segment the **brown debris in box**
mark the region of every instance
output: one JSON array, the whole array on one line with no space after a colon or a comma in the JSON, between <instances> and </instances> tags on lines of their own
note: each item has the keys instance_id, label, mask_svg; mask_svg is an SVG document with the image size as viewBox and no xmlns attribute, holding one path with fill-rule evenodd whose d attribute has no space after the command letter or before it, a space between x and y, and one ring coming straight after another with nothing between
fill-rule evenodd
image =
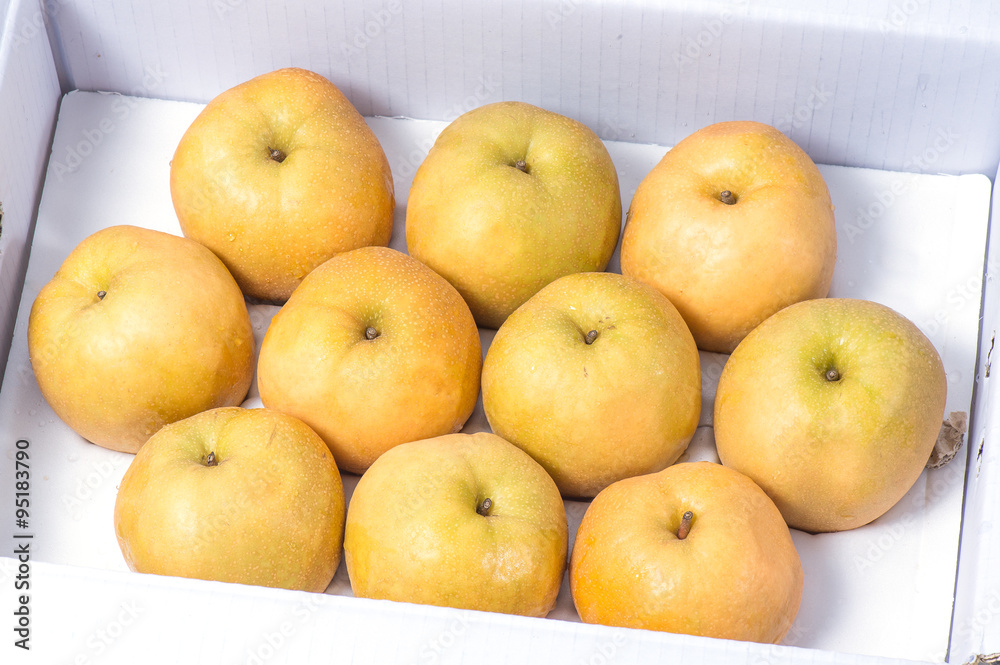
<instances>
[{"instance_id":1,"label":"brown debris in box","mask_svg":"<svg viewBox=\"0 0 1000 665\"><path fill-rule=\"evenodd\" d=\"M962 447L968 423L968 415L965 411L951 413L943 423L933 450L925 468L932 469L940 468L952 460Z\"/></svg>"},{"instance_id":2,"label":"brown debris in box","mask_svg":"<svg viewBox=\"0 0 1000 665\"><path fill-rule=\"evenodd\" d=\"M973 660L969 661L967 665L985 665L997 663L1000 663L1000 652L988 655L976 655Z\"/></svg>"}]
</instances>

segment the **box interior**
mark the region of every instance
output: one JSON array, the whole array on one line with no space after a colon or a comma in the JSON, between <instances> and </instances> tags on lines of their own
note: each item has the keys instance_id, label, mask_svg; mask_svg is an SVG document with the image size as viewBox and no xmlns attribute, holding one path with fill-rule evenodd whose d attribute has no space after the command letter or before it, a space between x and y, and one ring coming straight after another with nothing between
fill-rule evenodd
<instances>
[{"instance_id":1,"label":"box interior","mask_svg":"<svg viewBox=\"0 0 1000 665\"><path fill-rule=\"evenodd\" d=\"M79 135L56 147L51 139L61 93L79 88L168 100L206 101L226 87L281 65L312 67L341 86L365 115L450 120L469 108L500 99L523 99L583 120L617 149L617 157L644 154L635 167L654 159L635 144L669 145L697 128L718 120L749 117L776 125L807 149L834 181L844 172L838 215L842 247L851 248L852 272L839 272L835 294L859 294L892 303L914 298L911 317L956 360L950 378L962 386L959 408L968 408L975 396L965 496L960 481L966 454L916 487L890 523L878 524L851 547L857 557L832 563L856 586L867 587L866 575L906 585L912 601L894 621L904 630L883 629L884 607L899 598L878 598L863 630L852 626L851 589L829 584L806 600L855 641L846 647L811 626L792 633L789 643L809 648L769 648L630 632L624 647L599 630L556 620L527 630L555 648L569 639L594 648L573 653L595 655L610 643L627 663L652 641L661 652L741 656L758 662L845 662L840 653L869 653L880 663L898 657L963 663L970 654L1000 649L1000 598L998 533L991 529L998 463L988 442L996 435L986 370L995 322L994 243L989 243L989 264L982 270L990 184L974 176L960 186L936 173L995 175L1000 157L1000 129L995 121L1000 47L992 3L851 3L847 15L837 3L804 11L789 1L693 3L583 2L422 3L368 2L338 5L302 0L278 8L235 0L147 7L120 0L12 0L6 15L0 51L0 118L18 149L0 154L0 199L4 212L0 259L0 346L24 330L12 328L44 171L69 160ZM61 496L35 495L70 531L91 538L67 507L97 477L101 486L83 505L105 504L124 461L96 450L70 461ZM109 616L138 576L110 571L103 560L64 567L39 564L39 570L66 585L69 598L110 578L121 593L104 604ZM0 404L0 427L8 427L10 410L27 404L22 421L46 432L60 427L23 388L32 382L21 357L18 368L7 368ZM434 130L432 123L389 156L397 182L412 175ZM920 562L946 563L928 587L897 567L913 538ZM523 644L496 643L492 650L469 638L449 654L478 652L512 660ZM427 617L422 608L378 608L371 619L368 630L402 615ZM942 189L932 197L944 215L908 228L925 209L927 183ZM930 259L938 292L909 292ZM50 266L64 247L38 234L33 241ZM187 581L171 580L200 602L217 592ZM105 202L127 214L134 192L119 191ZM152 226L175 224L168 207L147 219ZM933 626L911 642L906 631L924 620ZM419 618L434 631L455 617L444 612L440 623ZM88 173L98 161L88 155L79 168ZM937 602L949 585L956 602ZM798 538L797 545L811 551L813 537ZM914 513L933 521L911 528ZM956 233L953 219L975 219ZM720 360L707 358L708 371L721 370ZM490 615L485 624L518 622ZM983 337L977 361L980 302ZM135 121L134 105L121 128ZM295 601L277 603L287 613ZM329 615L342 620L343 605Z\"/></svg>"},{"instance_id":2,"label":"box interior","mask_svg":"<svg viewBox=\"0 0 1000 665\"><path fill-rule=\"evenodd\" d=\"M35 384L26 349L26 317L36 294L78 242L100 228L125 222L180 234L169 198L169 163L174 147L202 105L97 93L71 92L62 100L3 392L0 396L0 420L7 439L31 441L38 480L33 512L39 524L36 561L126 571L110 522L117 484L133 456L101 449L75 435L48 407ZM870 225L840 224L838 259L831 296L869 298L888 304L918 323L940 351L949 375L949 410L970 410L978 333L979 281L970 277L981 273L991 184L986 177L914 174L822 165L836 209L855 210L875 198ZM811 535L793 532L807 577L802 609L785 643L814 649L935 661L944 660L948 642L962 500L964 453L947 467L927 474L889 514L867 526L839 534ZM409 155L416 146L429 146L446 123L372 117L369 122L388 155ZM629 200L640 180L665 152L664 147L606 142L620 174L624 200ZM700 433L684 459L717 459L711 435L711 404L725 355L702 353L704 404ZM404 218L409 176L394 177L399 203L391 246L405 252ZM250 305L258 345L276 306ZM553 619L577 621L566 583ZM567 501L572 529L578 525L587 504ZM480 404L465 431L489 429ZM351 593L343 564L330 593ZM958 284L968 301L952 304L947 295ZM245 406L262 406L254 388ZM482 331L485 353L493 331ZM618 271L617 255L609 268ZM357 480L347 476L348 489Z\"/></svg>"},{"instance_id":3,"label":"box interior","mask_svg":"<svg viewBox=\"0 0 1000 665\"><path fill-rule=\"evenodd\" d=\"M5 3L0 9L3 31L0 40L0 116L0 127L4 128L6 147L0 154L0 285L0 374L4 369L26 264L35 212L38 204L61 91L55 72L53 53L47 39L41 13L29 3L15 3L9 6Z\"/></svg>"}]
</instances>

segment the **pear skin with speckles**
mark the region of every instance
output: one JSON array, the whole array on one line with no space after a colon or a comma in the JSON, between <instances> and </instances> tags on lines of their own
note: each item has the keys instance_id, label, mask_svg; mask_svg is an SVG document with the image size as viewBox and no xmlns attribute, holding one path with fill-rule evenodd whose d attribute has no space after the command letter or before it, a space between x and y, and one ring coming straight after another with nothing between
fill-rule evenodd
<instances>
[{"instance_id":1,"label":"pear skin with speckles","mask_svg":"<svg viewBox=\"0 0 1000 665\"><path fill-rule=\"evenodd\" d=\"M247 296L270 302L284 302L309 271L336 254L367 245L387 245L391 237L395 204L393 182L388 161L378 139L349 100L333 83L317 73L298 68L284 68L253 78L218 95L206 105L182 136L170 166L170 189L175 210L184 234L206 245L224 261Z\"/></svg>"},{"instance_id":2,"label":"pear skin with speckles","mask_svg":"<svg viewBox=\"0 0 1000 665\"><path fill-rule=\"evenodd\" d=\"M254 338L248 311L241 290L220 260L202 245L184 237L129 225L107 227L85 238L67 256L52 279L42 288L32 305L27 330L29 359L39 388L56 415L80 436L102 447L134 454L160 427L211 408L239 405L247 395L254 372Z\"/></svg>"},{"instance_id":3,"label":"pear skin with speckles","mask_svg":"<svg viewBox=\"0 0 1000 665\"><path fill-rule=\"evenodd\" d=\"M617 171L606 146L589 127L573 119L526 103L513 101L487 104L461 115L443 130L415 174L407 202L406 239L408 252L449 280L465 298L479 325L497 329L510 313L548 283L570 273L605 270L616 246L621 229L621 201Z\"/></svg>"},{"instance_id":4,"label":"pear skin with speckles","mask_svg":"<svg viewBox=\"0 0 1000 665\"><path fill-rule=\"evenodd\" d=\"M689 325L700 350L729 354L754 327L781 308L805 299L826 297L832 281L837 249L834 209L822 172L803 149L774 127L754 121L730 121L711 124L680 140L642 180L629 206L621 247L621 272L655 287L672 301Z\"/></svg>"},{"instance_id":5,"label":"pear skin with speckles","mask_svg":"<svg viewBox=\"0 0 1000 665\"><path fill-rule=\"evenodd\" d=\"M554 481L537 462L514 445L487 431L473 434L457 433L400 445L379 458L360 480L351 498L345 529L345 562L355 596L539 617L547 614L555 605L566 567L568 528L564 505Z\"/></svg>"},{"instance_id":6,"label":"pear skin with speckles","mask_svg":"<svg viewBox=\"0 0 1000 665\"><path fill-rule=\"evenodd\" d=\"M482 359L479 331L465 301L447 281L414 258L391 248L367 247L343 253L322 264L307 277L273 319L260 347L257 378L262 404L299 417L316 430L328 444L341 470L362 474L383 452L401 443L459 431L473 412L479 394Z\"/></svg>"},{"instance_id":7,"label":"pear skin with speckles","mask_svg":"<svg viewBox=\"0 0 1000 665\"><path fill-rule=\"evenodd\" d=\"M114 529L123 557L131 570L147 573L318 592L326 591L340 562L346 508L342 480L332 455L318 435L298 419L271 410L228 407L206 411L161 429L133 459L120 484L114 509Z\"/></svg>"}]
</instances>

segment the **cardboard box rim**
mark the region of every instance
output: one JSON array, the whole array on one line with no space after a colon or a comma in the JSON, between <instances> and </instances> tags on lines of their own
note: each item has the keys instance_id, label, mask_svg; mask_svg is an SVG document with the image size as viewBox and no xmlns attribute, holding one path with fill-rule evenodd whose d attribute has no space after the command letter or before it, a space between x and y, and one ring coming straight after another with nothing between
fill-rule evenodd
<instances>
[{"instance_id":1,"label":"cardboard box rim","mask_svg":"<svg viewBox=\"0 0 1000 665\"><path fill-rule=\"evenodd\" d=\"M60 96L69 90L67 81L81 82L68 55L81 47L78 41L60 42L70 8L81 14L120 10L126 2L74 0L44 3L27 0L12 0L6 8L0 55L0 123L18 131L8 132L14 154L28 157L16 162L6 155L0 158L0 202L4 202L3 232L0 241L0 373L6 361L30 239ZM989 496L998 486L1000 470L989 443L997 434L996 409L999 396L990 388L989 369L1000 300L995 278L1000 244L990 233L987 245L977 376L971 425L967 440L970 450L958 572L948 662L969 662L977 655L1000 651L1000 575L1000 544L998 531L982 528L993 523L995 511ZM737 15L743 2L733 2L731 23L726 23L714 5L700 14L683 2L669 3L674 10L687 9L695 28L686 35L696 39L716 19L724 25L739 25L745 20L781 20L786 2L769 3L776 16L770 19L765 7L748 18ZM732 653L729 644L723 647L710 640L664 635L661 640L682 650L693 643L692 653L715 654ZM1000 35L995 28L977 33L985 53L976 64L980 70L1000 60ZM970 170L987 173L995 183L1000 154L991 135L986 143L987 158L978 158ZM888 663L889 659L822 653L802 653L803 661ZM100 573L49 564L41 569L54 569L57 576L79 577L84 586L105 576ZM976 117L996 117L988 102L996 99L996 78L988 78L993 99L977 99ZM131 83L114 89L132 94L141 89L144 70L124 74ZM547 9L572 18L582 3L548 3ZM771 653L758 645L745 645L746 657ZM372 16L392 4L371 2L366 5ZM929 164L911 163L905 170L922 171L936 166L933 160ZM242 2L225 2L216 6L241 12ZM961 166L949 161L943 171L965 172ZM863 23L862 17L848 17L847 24ZM932 21L907 28L917 32ZM311 8L316 4L304 0L301 5ZM581 625L576 630L600 630ZM678 127L676 131L687 132L694 128ZM229 71L230 76L244 76L238 71ZM253 65L260 72L272 68ZM726 112L709 113L715 119ZM630 3L608 2L611 7Z\"/></svg>"}]
</instances>

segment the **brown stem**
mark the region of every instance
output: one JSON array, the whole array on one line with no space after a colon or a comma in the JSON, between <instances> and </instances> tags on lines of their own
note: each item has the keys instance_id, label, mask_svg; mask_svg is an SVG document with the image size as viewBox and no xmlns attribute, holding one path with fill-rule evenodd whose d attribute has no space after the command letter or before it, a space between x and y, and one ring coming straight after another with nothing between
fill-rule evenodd
<instances>
[{"instance_id":1,"label":"brown stem","mask_svg":"<svg viewBox=\"0 0 1000 665\"><path fill-rule=\"evenodd\" d=\"M597 330L591 330L585 335L584 339L585 343L589 345L593 343L597 338L599 334Z\"/></svg>"},{"instance_id":2,"label":"brown stem","mask_svg":"<svg viewBox=\"0 0 1000 665\"><path fill-rule=\"evenodd\" d=\"M97 293L97 297L102 301L107 294L105 290L101 290Z\"/></svg>"},{"instance_id":3,"label":"brown stem","mask_svg":"<svg viewBox=\"0 0 1000 665\"><path fill-rule=\"evenodd\" d=\"M830 382L835 382L840 380L841 376L836 368L829 368L825 373L825 379Z\"/></svg>"},{"instance_id":4,"label":"brown stem","mask_svg":"<svg viewBox=\"0 0 1000 665\"><path fill-rule=\"evenodd\" d=\"M720 201L727 205L734 205L737 200L733 193L729 190L725 190L719 193L719 197Z\"/></svg>"},{"instance_id":5,"label":"brown stem","mask_svg":"<svg viewBox=\"0 0 1000 665\"><path fill-rule=\"evenodd\" d=\"M492 505L492 500L489 498L485 498L482 502L477 508L476 511L479 515L483 516L487 516Z\"/></svg>"},{"instance_id":6,"label":"brown stem","mask_svg":"<svg viewBox=\"0 0 1000 665\"><path fill-rule=\"evenodd\" d=\"M684 540L689 534L693 517L693 511L686 511L682 516L681 522L678 528L677 537L680 540Z\"/></svg>"},{"instance_id":7,"label":"brown stem","mask_svg":"<svg viewBox=\"0 0 1000 665\"><path fill-rule=\"evenodd\" d=\"M527 173L527 165L524 159L520 159L515 162L514 167L518 169L523 172Z\"/></svg>"},{"instance_id":8,"label":"brown stem","mask_svg":"<svg viewBox=\"0 0 1000 665\"><path fill-rule=\"evenodd\" d=\"M365 336L367 340L373 340L380 336L380 332L375 328L371 326L368 326L365 331Z\"/></svg>"},{"instance_id":9,"label":"brown stem","mask_svg":"<svg viewBox=\"0 0 1000 665\"><path fill-rule=\"evenodd\" d=\"M279 163L283 162L286 157L285 153L279 149L267 147L269 154L269 158Z\"/></svg>"},{"instance_id":10,"label":"brown stem","mask_svg":"<svg viewBox=\"0 0 1000 665\"><path fill-rule=\"evenodd\" d=\"M206 466L212 467L217 465L216 454L215 456L214 450L207 455L206 462Z\"/></svg>"}]
</instances>

